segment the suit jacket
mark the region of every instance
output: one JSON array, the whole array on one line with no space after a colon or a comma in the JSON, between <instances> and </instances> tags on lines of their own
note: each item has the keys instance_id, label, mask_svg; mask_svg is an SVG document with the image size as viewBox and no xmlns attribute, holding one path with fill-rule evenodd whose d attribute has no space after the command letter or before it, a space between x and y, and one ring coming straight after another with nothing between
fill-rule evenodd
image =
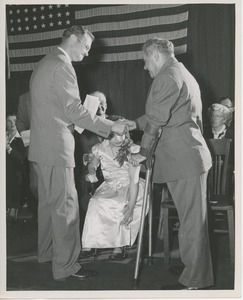
<instances>
[{"instance_id":1,"label":"suit jacket","mask_svg":"<svg viewBox=\"0 0 243 300\"><path fill-rule=\"evenodd\" d=\"M165 62L157 76L153 80L147 99L145 110L145 114L136 120L138 128L144 130L144 134L141 143L141 154L146 155L154 139L155 133L161 125L163 131L155 152L154 182L162 183L190 177L208 171L212 164L210 152L202 135L202 106L199 86L194 78L184 66L183 64L178 62L173 56Z\"/></svg>"},{"instance_id":2,"label":"suit jacket","mask_svg":"<svg viewBox=\"0 0 243 300\"><path fill-rule=\"evenodd\" d=\"M31 93L27 92L23 94L22 94L19 99L17 117L16 124L18 131L19 132L21 133L22 131L29 130L30 128L30 119L31 109L30 104L31 106L30 98L30 94Z\"/></svg>"},{"instance_id":3,"label":"suit jacket","mask_svg":"<svg viewBox=\"0 0 243 300\"><path fill-rule=\"evenodd\" d=\"M75 70L69 60L61 50L57 49L42 59L38 64L31 77L30 84L31 108L31 128L29 154L29 160L36 162L53 166L71 167L75 167L74 154L74 148L75 146L73 132L73 124L85 129L87 129L101 136L106 137L110 134L112 122L95 116L93 118L90 113L83 107L81 103Z\"/></svg>"}]
</instances>

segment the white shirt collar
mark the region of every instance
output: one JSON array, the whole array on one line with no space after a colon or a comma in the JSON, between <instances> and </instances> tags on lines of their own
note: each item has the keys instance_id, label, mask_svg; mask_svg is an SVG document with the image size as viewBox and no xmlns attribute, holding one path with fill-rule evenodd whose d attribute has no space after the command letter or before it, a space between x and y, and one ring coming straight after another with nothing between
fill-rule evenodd
<instances>
[{"instance_id":1,"label":"white shirt collar","mask_svg":"<svg viewBox=\"0 0 243 300\"><path fill-rule=\"evenodd\" d=\"M58 49L62 51L68 60L68 61L71 65L72 63L71 59L69 55L65 50L60 47L57 47Z\"/></svg>"},{"instance_id":2,"label":"white shirt collar","mask_svg":"<svg viewBox=\"0 0 243 300\"><path fill-rule=\"evenodd\" d=\"M220 131L216 132L212 129L212 133L213 133L215 139L219 138L219 135L223 134L224 132L225 134L226 129L226 125L224 124L221 129Z\"/></svg>"},{"instance_id":3,"label":"white shirt collar","mask_svg":"<svg viewBox=\"0 0 243 300\"><path fill-rule=\"evenodd\" d=\"M13 135L10 141L9 139L9 143L10 143L16 138L21 138L21 137L18 131L17 130L14 136ZM8 138L8 134L6 131L6 138Z\"/></svg>"}]
</instances>

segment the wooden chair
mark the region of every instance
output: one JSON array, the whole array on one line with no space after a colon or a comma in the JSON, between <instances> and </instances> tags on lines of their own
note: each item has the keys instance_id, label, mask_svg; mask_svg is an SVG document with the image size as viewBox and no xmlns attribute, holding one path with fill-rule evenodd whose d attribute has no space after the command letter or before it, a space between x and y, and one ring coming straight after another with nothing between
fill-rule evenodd
<instances>
[{"instance_id":1,"label":"wooden chair","mask_svg":"<svg viewBox=\"0 0 243 300\"><path fill-rule=\"evenodd\" d=\"M213 165L209 172L208 177L207 195L209 207L209 217L212 222L213 228L211 229L215 232L229 233L229 241L230 257L232 264L234 261L234 247L235 243L234 228L234 218L233 195L228 196L228 185L231 183L228 177L229 157L231 139L208 139L207 142L213 161ZM164 248L164 258L165 264L169 264L170 256L170 231L171 229L169 225L170 221L170 213L176 209L172 199L170 198L162 202L161 207L161 215L163 218L162 223L163 228ZM227 212L227 229L218 229L214 227L215 212Z\"/></svg>"},{"instance_id":2,"label":"wooden chair","mask_svg":"<svg viewBox=\"0 0 243 300\"><path fill-rule=\"evenodd\" d=\"M145 178L145 188L144 192L142 209L140 227L138 237L138 243L136 261L133 282L133 289L137 289L139 284L139 271L141 263L141 256L143 241L146 213L147 203L149 200L149 208L148 217L149 229L148 236L149 234L148 243L148 264L152 265L152 182L151 182L154 160L154 153L162 133L162 128L159 129L155 138L152 146L149 151L149 153L145 162L146 173Z\"/></svg>"}]
</instances>

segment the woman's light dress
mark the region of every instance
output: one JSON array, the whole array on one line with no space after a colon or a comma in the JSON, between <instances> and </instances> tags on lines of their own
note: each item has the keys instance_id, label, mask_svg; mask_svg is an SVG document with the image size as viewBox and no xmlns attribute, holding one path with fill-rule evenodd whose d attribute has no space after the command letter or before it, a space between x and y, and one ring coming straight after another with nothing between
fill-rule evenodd
<instances>
[{"instance_id":1,"label":"woman's light dress","mask_svg":"<svg viewBox=\"0 0 243 300\"><path fill-rule=\"evenodd\" d=\"M126 162L120 167L118 162L115 160L108 140L104 140L103 142L93 146L92 151L95 157L99 159L101 163L101 167L105 181L99 186L90 200L84 224L82 239L82 248L109 248L120 247L129 245L133 245L137 236L140 224L142 205L144 190L144 180L139 177L139 188L136 203L133 214L133 220L127 227L119 224L123 218L123 212L124 206L129 202L129 187L130 179L128 170L129 166L129 162ZM139 174L139 167L137 167L137 177Z\"/></svg>"}]
</instances>

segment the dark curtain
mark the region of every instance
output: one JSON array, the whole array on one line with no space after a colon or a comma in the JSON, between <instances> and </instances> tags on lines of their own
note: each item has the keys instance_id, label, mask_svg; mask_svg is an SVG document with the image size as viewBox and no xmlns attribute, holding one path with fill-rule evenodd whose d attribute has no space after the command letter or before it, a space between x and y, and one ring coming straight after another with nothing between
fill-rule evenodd
<instances>
[{"instance_id":1,"label":"dark curtain","mask_svg":"<svg viewBox=\"0 0 243 300\"><path fill-rule=\"evenodd\" d=\"M184 63L197 80L201 89L204 112L210 104L218 101L221 96L229 96L234 102L234 65L235 59L234 55L235 49L235 4L190 4L189 9L188 42L188 50L186 54L180 55L176 58ZM132 61L94 64L86 65L85 60L81 63L77 63L74 65L77 75L80 88L81 99L84 99L86 93L89 93L95 90L99 90L105 93L108 99L109 113L118 114L128 118L133 119L143 114L144 110L147 93L151 80L147 72L143 69L144 65L142 60L138 61ZM16 110L19 95L29 89L28 88L30 73L20 78L7 80L7 99L6 104L7 110Z\"/></svg>"}]
</instances>

